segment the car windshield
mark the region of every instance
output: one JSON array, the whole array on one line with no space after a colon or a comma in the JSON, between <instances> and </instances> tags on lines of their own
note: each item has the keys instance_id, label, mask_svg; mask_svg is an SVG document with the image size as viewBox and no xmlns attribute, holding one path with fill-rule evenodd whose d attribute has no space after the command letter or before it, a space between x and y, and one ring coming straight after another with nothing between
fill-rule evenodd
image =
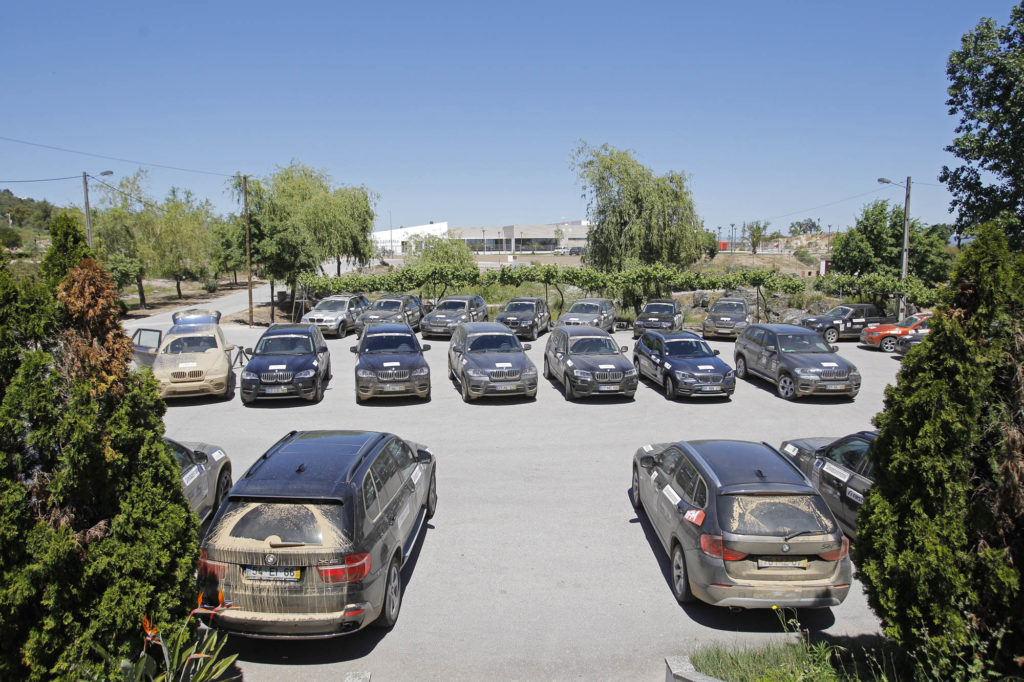
<instances>
[{"instance_id":1,"label":"car windshield","mask_svg":"<svg viewBox=\"0 0 1024 682\"><path fill-rule=\"evenodd\" d=\"M440 311L462 311L466 309L468 304L466 301L454 300L447 300L442 302L436 306L435 310Z\"/></svg>"},{"instance_id":2,"label":"car windshield","mask_svg":"<svg viewBox=\"0 0 1024 682\"><path fill-rule=\"evenodd\" d=\"M710 312L722 314L728 313L743 314L744 312L744 304L737 301L719 301L712 305Z\"/></svg>"},{"instance_id":3,"label":"car windshield","mask_svg":"<svg viewBox=\"0 0 1024 682\"><path fill-rule=\"evenodd\" d=\"M211 335L207 336L194 336L174 338L168 341L161 352L162 354L173 355L191 353L200 353L217 348L217 342L214 336Z\"/></svg>"},{"instance_id":4,"label":"car windshield","mask_svg":"<svg viewBox=\"0 0 1024 682\"><path fill-rule=\"evenodd\" d=\"M309 337L298 335L277 335L262 337L255 348L255 355L297 355L312 353L312 344Z\"/></svg>"},{"instance_id":5,"label":"car windshield","mask_svg":"<svg viewBox=\"0 0 1024 682\"><path fill-rule=\"evenodd\" d=\"M919 322L922 318L918 316L914 315L906 318L897 323L897 326L903 328L908 328L912 327Z\"/></svg>"},{"instance_id":6,"label":"car windshield","mask_svg":"<svg viewBox=\"0 0 1024 682\"><path fill-rule=\"evenodd\" d=\"M348 300L325 300L320 302L315 306L314 310L321 311L343 311L347 308Z\"/></svg>"},{"instance_id":7,"label":"car windshield","mask_svg":"<svg viewBox=\"0 0 1024 682\"><path fill-rule=\"evenodd\" d=\"M467 353L488 352L517 352L521 350L520 344L516 336L510 333L488 333L484 334L471 335L467 339Z\"/></svg>"},{"instance_id":8,"label":"car windshield","mask_svg":"<svg viewBox=\"0 0 1024 682\"><path fill-rule=\"evenodd\" d=\"M588 314L598 314L600 311L600 305L593 303L584 303L578 302L573 304L567 312L569 313Z\"/></svg>"},{"instance_id":9,"label":"car windshield","mask_svg":"<svg viewBox=\"0 0 1024 682\"><path fill-rule=\"evenodd\" d=\"M698 339L669 339L665 341L665 348L667 356L688 358L711 357L714 355L707 343Z\"/></svg>"},{"instance_id":10,"label":"car windshield","mask_svg":"<svg viewBox=\"0 0 1024 682\"><path fill-rule=\"evenodd\" d=\"M826 534L834 533L836 529L834 518L820 496L815 494L799 495L770 495L721 495L718 499L718 521L723 531L743 535L768 536L784 536L801 531Z\"/></svg>"},{"instance_id":11,"label":"car windshield","mask_svg":"<svg viewBox=\"0 0 1024 682\"><path fill-rule=\"evenodd\" d=\"M570 346L570 350L571 354L584 355L618 354L619 350L615 345L614 340L610 337L592 336L594 337L584 337L573 339Z\"/></svg>"},{"instance_id":12,"label":"car windshield","mask_svg":"<svg viewBox=\"0 0 1024 682\"><path fill-rule=\"evenodd\" d=\"M778 351L785 353L832 353L831 349L820 336L814 333L777 333L778 345Z\"/></svg>"},{"instance_id":13,"label":"car windshield","mask_svg":"<svg viewBox=\"0 0 1024 682\"><path fill-rule=\"evenodd\" d=\"M504 307L504 312L529 313L533 313L535 307L535 303L525 302L510 302Z\"/></svg>"},{"instance_id":14,"label":"car windshield","mask_svg":"<svg viewBox=\"0 0 1024 682\"><path fill-rule=\"evenodd\" d=\"M415 337L407 333L379 333L365 335L363 341L361 349L361 353L402 353L417 352L419 348Z\"/></svg>"},{"instance_id":15,"label":"car windshield","mask_svg":"<svg viewBox=\"0 0 1024 682\"><path fill-rule=\"evenodd\" d=\"M641 312L651 314L671 314L675 311L671 304L659 303L648 303Z\"/></svg>"},{"instance_id":16,"label":"car windshield","mask_svg":"<svg viewBox=\"0 0 1024 682\"><path fill-rule=\"evenodd\" d=\"M218 530L210 535L224 537L219 534L226 529L228 538L262 543L296 545L343 545L347 543L344 531L345 526L343 508L340 503L326 503L272 502L242 499L228 502L218 524Z\"/></svg>"},{"instance_id":17,"label":"car windshield","mask_svg":"<svg viewBox=\"0 0 1024 682\"><path fill-rule=\"evenodd\" d=\"M843 306L838 306L825 313L826 317L842 318L852 312L851 308Z\"/></svg>"},{"instance_id":18,"label":"car windshield","mask_svg":"<svg viewBox=\"0 0 1024 682\"><path fill-rule=\"evenodd\" d=\"M394 310L399 310L401 307L401 300L390 299L388 300L378 300L373 303L370 308L372 310L383 310L387 311Z\"/></svg>"}]
</instances>

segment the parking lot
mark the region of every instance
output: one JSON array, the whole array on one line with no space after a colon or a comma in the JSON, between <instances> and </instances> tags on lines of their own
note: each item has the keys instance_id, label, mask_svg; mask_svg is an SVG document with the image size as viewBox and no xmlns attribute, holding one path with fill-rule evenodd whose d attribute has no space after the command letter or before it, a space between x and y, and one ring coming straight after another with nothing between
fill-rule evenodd
<instances>
[{"instance_id":1,"label":"parking lot","mask_svg":"<svg viewBox=\"0 0 1024 682\"><path fill-rule=\"evenodd\" d=\"M632 454L644 443L706 438L729 438L779 443L788 437L837 436L871 427L870 418L881 409L884 386L893 381L900 364L895 357L840 341L840 353L861 368L864 385L857 399L780 400L768 383L739 381L732 400L667 401L659 389L643 382L633 400L605 396L568 403L557 384L541 379L536 401L484 399L466 405L446 375L446 340L431 338L432 400L380 399L357 405L354 398L354 335L341 339L328 338L334 375L319 405L296 400L260 401L247 408L238 400L185 399L170 402L165 420L169 437L220 444L231 457L236 478L270 445L291 429L364 429L390 431L428 446L437 455L439 506L404 571L405 599L397 626L387 633L371 628L347 637L313 642L288 642L233 639L230 645L247 680L338 680L349 672L371 672L374 679L662 679L665 657L689 653L695 646L714 642L752 645L779 635L779 621L772 612L736 613L699 605L678 606L668 584L668 561L649 524L632 510L628 496ZM803 625L837 634L875 633L878 627L857 584L840 608L800 613ZM230 323L223 326L228 343L252 347L263 330ZM710 342L732 366L732 341ZM546 335L528 353L540 369ZM617 345L634 346L629 330L616 332Z\"/></svg>"}]
</instances>

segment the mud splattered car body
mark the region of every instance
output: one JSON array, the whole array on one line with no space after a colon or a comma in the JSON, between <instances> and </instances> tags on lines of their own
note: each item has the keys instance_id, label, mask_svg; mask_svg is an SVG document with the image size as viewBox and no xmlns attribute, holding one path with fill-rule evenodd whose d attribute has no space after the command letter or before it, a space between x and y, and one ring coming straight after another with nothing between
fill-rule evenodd
<instances>
[{"instance_id":1,"label":"mud splattered car body","mask_svg":"<svg viewBox=\"0 0 1024 682\"><path fill-rule=\"evenodd\" d=\"M388 433L361 431L311 431L289 433L256 461L239 480L217 514L201 547L198 582L207 603L218 603L220 593L231 606L215 615L208 625L247 636L273 638L323 638L354 632L370 624L391 627L397 620L402 598L401 571L425 522L436 509L435 458L427 449Z\"/></svg>"}]
</instances>

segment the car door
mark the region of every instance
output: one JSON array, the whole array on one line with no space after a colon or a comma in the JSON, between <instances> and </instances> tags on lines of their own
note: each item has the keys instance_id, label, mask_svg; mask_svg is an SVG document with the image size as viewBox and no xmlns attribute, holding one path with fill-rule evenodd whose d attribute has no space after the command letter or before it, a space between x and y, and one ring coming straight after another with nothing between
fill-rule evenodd
<instances>
[{"instance_id":1,"label":"car door","mask_svg":"<svg viewBox=\"0 0 1024 682\"><path fill-rule=\"evenodd\" d=\"M867 327L868 321L868 315L874 315L875 311L862 306L855 306L845 321L844 329L840 330L843 336L848 336L859 337L862 330Z\"/></svg>"},{"instance_id":2,"label":"car door","mask_svg":"<svg viewBox=\"0 0 1024 682\"><path fill-rule=\"evenodd\" d=\"M557 379L561 383L563 379L567 357L567 337L563 330L556 328L549 338L545 353L545 359L551 372Z\"/></svg>"},{"instance_id":3,"label":"car door","mask_svg":"<svg viewBox=\"0 0 1024 682\"><path fill-rule=\"evenodd\" d=\"M482 297L476 296L474 300L474 304L476 313L476 319L484 321L488 321L488 314L487 307Z\"/></svg>"},{"instance_id":4,"label":"car door","mask_svg":"<svg viewBox=\"0 0 1024 682\"><path fill-rule=\"evenodd\" d=\"M765 333L764 329L759 327L751 327L746 330L738 337L734 354L734 362L737 357L742 355L746 364L747 370L756 374L761 373L757 364L761 349Z\"/></svg>"},{"instance_id":5,"label":"car door","mask_svg":"<svg viewBox=\"0 0 1024 682\"><path fill-rule=\"evenodd\" d=\"M637 368L641 376L645 376L650 374L652 365L650 356L652 352L651 347L653 341L649 333L644 333L637 341L635 347L635 356Z\"/></svg>"},{"instance_id":6,"label":"car door","mask_svg":"<svg viewBox=\"0 0 1024 682\"><path fill-rule=\"evenodd\" d=\"M847 522L855 537L858 512L865 500L870 489L873 485L873 464L868 457L866 450L860 467L847 482L844 498L844 508Z\"/></svg>"},{"instance_id":7,"label":"car door","mask_svg":"<svg viewBox=\"0 0 1024 682\"><path fill-rule=\"evenodd\" d=\"M134 362L139 366L152 367L162 339L162 334L161 330L140 328L135 330L132 336L132 340L134 347Z\"/></svg>"},{"instance_id":8,"label":"car door","mask_svg":"<svg viewBox=\"0 0 1024 682\"><path fill-rule=\"evenodd\" d=\"M398 495L397 466L383 447L378 452L367 474L372 477L377 516L369 520L369 524L373 526L375 534L372 565L386 568L390 562L390 556L394 547L400 546L401 541L395 525L398 509Z\"/></svg>"},{"instance_id":9,"label":"car door","mask_svg":"<svg viewBox=\"0 0 1024 682\"><path fill-rule=\"evenodd\" d=\"M460 325L455 330L452 335L448 350L448 361L449 373L458 376L461 368L461 358L466 336L465 328Z\"/></svg>"},{"instance_id":10,"label":"car door","mask_svg":"<svg viewBox=\"0 0 1024 682\"><path fill-rule=\"evenodd\" d=\"M609 301L603 301L601 305L601 319L600 326L610 332L614 331L615 317L613 304Z\"/></svg>"},{"instance_id":11,"label":"car door","mask_svg":"<svg viewBox=\"0 0 1024 682\"><path fill-rule=\"evenodd\" d=\"M209 494L209 486L204 465L198 462L191 450L173 440L165 439L178 464L184 494L194 512L198 514L203 513L204 508L208 506L207 501Z\"/></svg>"},{"instance_id":12,"label":"car door","mask_svg":"<svg viewBox=\"0 0 1024 682\"><path fill-rule=\"evenodd\" d=\"M314 345L314 349L317 354L317 370L321 377L325 377L328 368L330 364L330 354L327 346L326 341L318 327L313 327L312 332L312 341Z\"/></svg>"},{"instance_id":13,"label":"car door","mask_svg":"<svg viewBox=\"0 0 1024 682\"><path fill-rule=\"evenodd\" d=\"M855 505L851 516L847 493L848 483L858 470L862 468L868 446L867 441L859 438L843 438L827 448L815 462L811 478L835 516L851 527L855 524L856 512L863 500Z\"/></svg>"},{"instance_id":14,"label":"car door","mask_svg":"<svg viewBox=\"0 0 1024 682\"><path fill-rule=\"evenodd\" d=\"M551 321L550 312L546 303L547 302L539 301L536 306L537 315L536 320L536 327L539 333L547 328Z\"/></svg>"},{"instance_id":15,"label":"car door","mask_svg":"<svg viewBox=\"0 0 1024 682\"><path fill-rule=\"evenodd\" d=\"M418 521L418 511L420 507L416 493L416 483L422 476L413 453L404 441L396 437L391 439L384 447L380 456L386 455L392 459L395 470L394 478L396 495L395 518L394 524L395 530L403 544L404 551L407 555L410 546L412 533ZM420 474L416 481L412 480L413 474Z\"/></svg>"},{"instance_id":16,"label":"car door","mask_svg":"<svg viewBox=\"0 0 1024 682\"><path fill-rule=\"evenodd\" d=\"M681 498L672 484L676 471L685 455L678 447L669 446L655 460L655 465L651 468L646 484L649 492L644 507L650 511L649 517L661 542L668 550L677 516L676 505Z\"/></svg>"},{"instance_id":17,"label":"car door","mask_svg":"<svg viewBox=\"0 0 1024 682\"><path fill-rule=\"evenodd\" d=\"M673 488L679 500L664 512L671 516L676 537L681 541L684 549L691 549L698 546L707 502L707 485L692 462L684 455L681 460L672 481ZM666 505L670 504L670 499L663 494Z\"/></svg>"}]
</instances>

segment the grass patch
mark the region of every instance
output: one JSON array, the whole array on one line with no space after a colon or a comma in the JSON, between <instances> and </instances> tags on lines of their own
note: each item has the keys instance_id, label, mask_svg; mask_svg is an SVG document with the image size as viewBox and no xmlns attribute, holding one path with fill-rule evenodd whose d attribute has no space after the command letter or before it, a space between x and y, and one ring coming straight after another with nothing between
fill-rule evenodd
<instances>
[{"instance_id":1,"label":"grass patch","mask_svg":"<svg viewBox=\"0 0 1024 682\"><path fill-rule=\"evenodd\" d=\"M851 679L837 672L830 663L831 652L824 644L808 646L788 642L784 643L770 643L755 649L734 648L715 645L700 649L691 656L691 660L696 669L703 673L730 682L779 682L793 680L837 681Z\"/></svg>"}]
</instances>

